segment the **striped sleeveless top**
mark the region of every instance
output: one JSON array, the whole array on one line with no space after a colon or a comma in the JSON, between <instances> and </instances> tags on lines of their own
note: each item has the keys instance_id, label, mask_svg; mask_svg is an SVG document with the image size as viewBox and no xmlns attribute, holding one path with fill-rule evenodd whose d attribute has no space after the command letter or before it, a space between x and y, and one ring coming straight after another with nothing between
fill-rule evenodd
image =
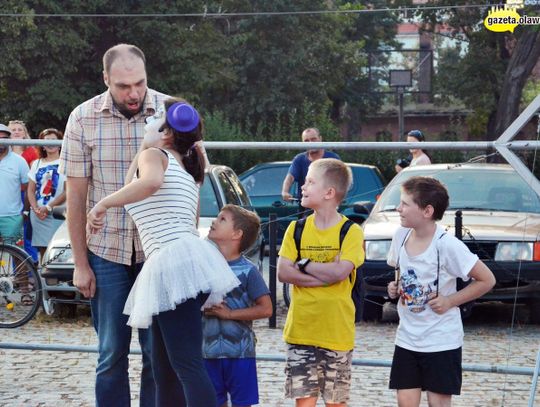
<instances>
[{"instance_id":1,"label":"striped sleeveless top","mask_svg":"<svg viewBox=\"0 0 540 407\"><path fill-rule=\"evenodd\" d=\"M193 178L177 161L173 155L165 150L161 150L168 155L168 165L164 175L164 181L159 190L149 197L136 203L125 205L126 210L132 218L139 232L145 255L147 259L162 247L180 238L184 233L190 233L198 236L196 225L196 219L199 195L199 186L195 182Z\"/></svg>"}]
</instances>

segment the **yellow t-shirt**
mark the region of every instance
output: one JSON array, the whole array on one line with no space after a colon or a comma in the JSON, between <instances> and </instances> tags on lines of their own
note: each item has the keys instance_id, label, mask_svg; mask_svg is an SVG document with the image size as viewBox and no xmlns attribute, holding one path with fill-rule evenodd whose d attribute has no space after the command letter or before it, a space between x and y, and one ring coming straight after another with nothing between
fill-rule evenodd
<instances>
[{"instance_id":1,"label":"yellow t-shirt","mask_svg":"<svg viewBox=\"0 0 540 407\"><path fill-rule=\"evenodd\" d=\"M340 259L352 262L355 268L352 272L352 280L348 277L340 282L324 287L300 287L292 285L292 297L284 329L283 337L286 343L315 346L338 351L347 351L353 349L355 328L355 308L351 296L351 292L356 276L356 269L364 262L363 232L359 224L353 224L342 242ZM314 215L310 215L306 220L301 240L300 258L308 258L315 262L321 263L332 262L339 252L339 236L341 227L348 218L344 217L338 224L324 230L318 229L314 222ZM296 221L292 221L288 227L283 240L279 255L295 262L298 257L293 235Z\"/></svg>"}]
</instances>

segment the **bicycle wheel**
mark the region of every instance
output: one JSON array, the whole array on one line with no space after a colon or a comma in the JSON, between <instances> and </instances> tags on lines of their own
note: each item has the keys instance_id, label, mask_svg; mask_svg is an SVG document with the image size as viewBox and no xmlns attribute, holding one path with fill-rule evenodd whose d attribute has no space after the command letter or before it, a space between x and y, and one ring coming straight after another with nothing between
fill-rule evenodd
<instances>
[{"instance_id":1,"label":"bicycle wheel","mask_svg":"<svg viewBox=\"0 0 540 407\"><path fill-rule=\"evenodd\" d=\"M29 256L21 249L16 246L5 244L0 244L0 328L14 328L23 325L31 319L36 313L41 303L42 298L41 281L35 267Z\"/></svg>"},{"instance_id":2,"label":"bicycle wheel","mask_svg":"<svg viewBox=\"0 0 540 407\"><path fill-rule=\"evenodd\" d=\"M282 286L283 292L283 298L286 305L288 308L290 305L291 300L290 291L290 284L288 283L283 283L283 288Z\"/></svg>"}]
</instances>

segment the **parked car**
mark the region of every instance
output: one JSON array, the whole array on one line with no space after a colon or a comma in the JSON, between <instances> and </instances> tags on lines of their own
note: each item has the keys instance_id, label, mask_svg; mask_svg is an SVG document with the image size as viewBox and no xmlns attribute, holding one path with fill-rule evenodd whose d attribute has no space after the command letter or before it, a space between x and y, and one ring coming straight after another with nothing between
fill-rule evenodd
<instances>
[{"instance_id":1,"label":"parked car","mask_svg":"<svg viewBox=\"0 0 540 407\"><path fill-rule=\"evenodd\" d=\"M281 243L285 231L290 222L298 218L299 210L299 202L283 201L281 196L282 184L292 162L282 162L270 162L259 164L242 173L239 177L251 199L253 205L264 224L268 223L270 213L275 213L278 219L277 226L277 242ZM369 165L347 163L352 170L353 178L353 184L338 210L356 223L361 223L367 218L366 214L356 213L353 209L354 204L362 200L365 204L374 203L383 190L386 183L381 173L377 167ZM297 183L295 181L289 191L294 197L297 193ZM268 229L264 228L264 235L268 243Z\"/></svg>"},{"instance_id":2,"label":"parked car","mask_svg":"<svg viewBox=\"0 0 540 407\"><path fill-rule=\"evenodd\" d=\"M382 314L382 304L389 300L386 294L386 286L394 277L394 269L387 266L386 261L392 237L400 224L400 218L396 209L400 202L400 185L412 176L431 176L441 181L449 191L450 205L443 218L439 223L451 233L455 232L456 211L462 211L462 227L463 241L494 273L497 281L496 286L477 301L500 301L512 303L516 300L529 305L533 322L540 322L540 199L534 191L517 173L511 166L504 164L439 164L427 166L409 167L401 172L390 182L363 225L365 238L366 261L361 268L365 295L364 320L378 320Z\"/></svg>"},{"instance_id":3,"label":"parked car","mask_svg":"<svg viewBox=\"0 0 540 407\"><path fill-rule=\"evenodd\" d=\"M250 210L254 210L249 197L234 171L228 167L219 165L211 165L206 173L204 182L200 191L200 216L198 229L201 237L205 237L208 233L212 222L217 216L222 207L226 204L235 204ZM56 256L56 258L41 271L42 277L46 278L48 284L54 284L59 281L72 281L73 269L73 258L66 223L64 222L57 231L50 242L44 257L45 264ZM263 239L261 235L254 246L247 251L246 255L262 270Z\"/></svg>"}]
</instances>

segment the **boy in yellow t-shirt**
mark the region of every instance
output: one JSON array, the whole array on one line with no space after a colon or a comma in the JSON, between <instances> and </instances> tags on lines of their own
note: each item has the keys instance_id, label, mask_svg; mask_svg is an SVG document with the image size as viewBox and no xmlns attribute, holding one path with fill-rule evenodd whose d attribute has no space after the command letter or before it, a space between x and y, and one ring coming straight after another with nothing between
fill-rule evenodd
<instances>
[{"instance_id":1,"label":"boy in yellow t-shirt","mask_svg":"<svg viewBox=\"0 0 540 407\"><path fill-rule=\"evenodd\" d=\"M351 296L352 287L356 278L356 268L364 262L363 231L357 223L351 226L344 239L340 249L339 238L341 227L347 219L338 212L337 208L353 182L351 172L347 165L337 159L320 159L310 165L302 191L301 206L313 209L314 214L307 217L301 240L299 257L294 240L295 222L291 222L284 236L277 268L279 281L293 284L292 299L285 325L283 337L288 346L286 369L286 397L296 399L296 407L314 407L320 394L328 406L346 406L349 396L352 357L355 327L354 323L355 309Z\"/></svg>"}]
</instances>

